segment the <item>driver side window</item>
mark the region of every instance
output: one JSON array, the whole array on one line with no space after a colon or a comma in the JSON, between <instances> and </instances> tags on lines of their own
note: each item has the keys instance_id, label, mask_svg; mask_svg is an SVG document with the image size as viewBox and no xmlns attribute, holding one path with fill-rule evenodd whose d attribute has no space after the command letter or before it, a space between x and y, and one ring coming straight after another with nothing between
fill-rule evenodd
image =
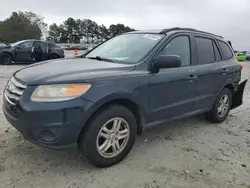
<instances>
[{"instance_id":1,"label":"driver side window","mask_svg":"<svg viewBox=\"0 0 250 188\"><path fill-rule=\"evenodd\" d=\"M18 46L23 49L26 48L31 48L33 45L33 41L26 41L28 42L23 42L23 43Z\"/></svg>"},{"instance_id":2,"label":"driver side window","mask_svg":"<svg viewBox=\"0 0 250 188\"><path fill-rule=\"evenodd\" d=\"M167 44L163 50L164 51L161 51L160 55L176 55L180 57L181 61L181 66L186 66L190 65L190 56L191 58L190 51L190 40L188 36L180 36L173 39Z\"/></svg>"}]
</instances>

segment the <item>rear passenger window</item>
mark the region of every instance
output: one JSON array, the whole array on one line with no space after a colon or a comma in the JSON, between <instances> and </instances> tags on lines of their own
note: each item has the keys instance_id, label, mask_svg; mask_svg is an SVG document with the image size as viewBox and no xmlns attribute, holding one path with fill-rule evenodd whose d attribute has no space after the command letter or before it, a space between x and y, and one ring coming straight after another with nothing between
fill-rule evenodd
<instances>
[{"instance_id":1,"label":"rear passenger window","mask_svg":"<svg viewBox=\"0 0 250 188\"><path fill-rule=\"evenodd\" d=\"M180 36L171 40L163 50L160 55L175 55L179 56L181 60L182 66L185 66L190 65L190 44L189 37L187 36Z\"/></svg>"},{"instance_id":2,"label":"rear passenger window","mask_svg":"<svg viewBox=\"0 0 250 188\"><path fill-rule=\"evenodd\" d=\"M212 63L216 61L215 54L213 46L213 40L205 38L197 37L195 37L197 47L198 59L198 64L205 64Z\"/></svg>"},{"instance_id":3,"label":"rear passenger window","mask_svg":"<svg viewBox=\"0 0 250 188\"><path fill-rule=\"evenodd\" d=\"M220 46L225 59L227 59L225 60L229 59L233 57L233 54L230 48L225 42L219 41L218 41Z\"/></svg>"},{"instance_id":4,"label":"rear passenger window","mask_svg":"<svg viewBox=\"0 0 250 188\"><path fill-rule=\"evenodd\" d=\"M218 61L222 60L219 50L215 42L213 40L213 46L215 55L216 61Z\"/></svg>"}]
</instances>

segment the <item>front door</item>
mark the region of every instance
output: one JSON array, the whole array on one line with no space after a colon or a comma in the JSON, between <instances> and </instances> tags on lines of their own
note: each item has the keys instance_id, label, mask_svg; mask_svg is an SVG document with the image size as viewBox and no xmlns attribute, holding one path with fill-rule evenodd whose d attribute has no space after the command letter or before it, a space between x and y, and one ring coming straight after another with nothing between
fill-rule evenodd
<instances>
[{"instance_id":1,"label":"front door","mask_svg":"<svg viewBox=\"0 0 250 188\"><path fill-rule=\"evenodd\" d=\"M194 91L196 83L196 78L193 71L194 67L192 63L193 59L191 54L191 40L189 35L180 35L182 36L177 36L171 39L160 53L159 55L176 55L180 57L182 63L181 67L174 68L160 69L159 73L152 74L150 80L150 95L149 102L148 115L147 120L149 124L153 124L162 123L166 120L188 115L192 113L194 104Z\"/></svg>"},{"instance_id":2,"label":"front door","mask_svg":"<svg viewBox=\"0 0 250 188\"><path fill-rule=\"evenodd\" d=\"M33 41L26 41L22 43L17 46L15 50L15 61L32 61L32 51Z\"/></svg>"},{"instance_id":3,"label":"front door","mask_svg":"<svg viewBox=\"0 0 250 188\"><path fill-rule=\"evenodd\" d=\"M49 56L49 43L42 41L35 41L33 45L32 56L33 57L34 57L36 61L40 61L47 60Z\"/></svg>"}]
</instances>

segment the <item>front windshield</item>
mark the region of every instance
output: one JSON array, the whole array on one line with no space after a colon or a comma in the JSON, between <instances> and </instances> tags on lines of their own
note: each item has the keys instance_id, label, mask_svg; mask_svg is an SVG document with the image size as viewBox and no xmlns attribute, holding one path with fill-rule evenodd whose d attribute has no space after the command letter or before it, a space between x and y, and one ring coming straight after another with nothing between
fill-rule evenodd
<instances>
[{"instance_id":1,"label":"front windshield","mask_svg":"<svg viewBox=\"0 0 250 188\"><path fill-rule=\"evenodd\" d=\"M165 35L157 34L125 34L113 38L104 43L96 48L88 54L87 53L86 58L91 58L100 57L104 59L108 59L116 61L121 61L121 62L133 64L136 63L148 53L164 36Z\"/></svg>"},{"instance_id":2,"label":"front windshield","mask_svg":"<svg viewBox=\"0 0 250 188\"><path fill-rule=\"evenodd\" d=\"M25 41L19 41L10 45L14 47L16 46L24 42Z\"/></svg>"}]
</instances>

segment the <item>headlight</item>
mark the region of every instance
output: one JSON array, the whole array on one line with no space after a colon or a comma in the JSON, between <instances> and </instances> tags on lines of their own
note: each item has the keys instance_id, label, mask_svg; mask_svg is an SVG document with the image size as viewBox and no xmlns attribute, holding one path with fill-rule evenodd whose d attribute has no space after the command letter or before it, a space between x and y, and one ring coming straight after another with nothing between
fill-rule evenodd
<instances>
[{"instance_id":1,"label":"headlight","mask_svg":"<svg viewBox=\"0 0 250 188\"><path fill-rule=\"evenodd\" d=\"M76 98L85 93L90 89L91 85L92 84L60 84L56 85L42 85L37 87L33 93L31 97L31 100L37 102L56 102L70 100Z\"/></svg>"}]
</instances>

